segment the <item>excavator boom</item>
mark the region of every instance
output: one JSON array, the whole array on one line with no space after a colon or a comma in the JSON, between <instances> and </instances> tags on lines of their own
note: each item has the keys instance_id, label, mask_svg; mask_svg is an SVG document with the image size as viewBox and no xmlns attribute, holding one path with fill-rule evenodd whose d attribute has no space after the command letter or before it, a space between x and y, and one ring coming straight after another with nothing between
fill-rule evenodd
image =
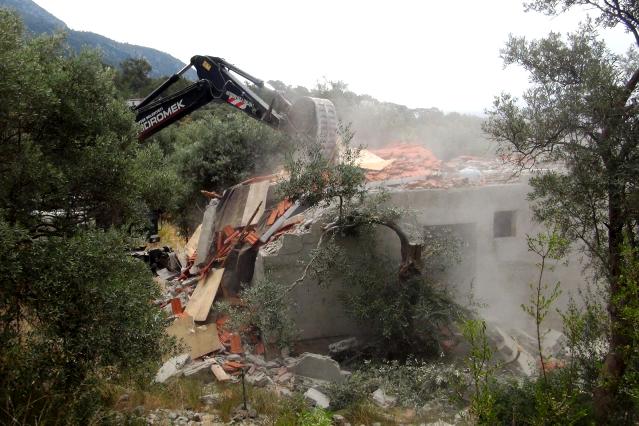
<instances>
[{"instance_id":1,"label":"excavator boom","mask_svg":"<svg viewBox=\"0 0 639 426\"><path fill-rule=\"evenodd\" d=\"M220 58L196 55L191 59L190 63L164 82L135 107L136 120L142 128L137 138L144 140L183 117L211 102L226 103L275 129L284 131L291 135L309 137L319 140L328 156L334 151L337 135L337 119L334 105L328 100L309 97L300 98L293 104L278 93L269 105L233 74L241 76L259 87L263 86L263 81L258 79ZM196 69L198 81L171 96L160 97L170 86L179 80L180 75L192 67Z\"/></svg>"}]
</instances>

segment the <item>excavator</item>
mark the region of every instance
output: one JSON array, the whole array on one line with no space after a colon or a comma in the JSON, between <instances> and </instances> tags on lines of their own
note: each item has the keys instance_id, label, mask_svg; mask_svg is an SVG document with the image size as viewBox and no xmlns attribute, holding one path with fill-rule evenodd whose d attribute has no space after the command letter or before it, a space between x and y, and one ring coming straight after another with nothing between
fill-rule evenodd
<instances>
[{"instance_id":1,"label":"excavator","mask_svg":"<svg viewBox=\"0 0 639 426\"><path fill-rule=\"evenodd\" d=\"M226 103L235 108L275 129L299 138L309 138L321 142L322 150L329 158L334 154L337 137L337 117L334 105L330 100L310 97L303 97L291 103L278 91L270 103L265 102L240 79L243 78L262 89L265 83L219 57L195 55L191 58L190 63L171 76L134 107L137 122L141 129L137 139L142 141L185 116L211 102ZM179 80L181 75L193 67L199 79L189 86L173 94L160 97L168 88Z\"/></svg>"}]
</instances>

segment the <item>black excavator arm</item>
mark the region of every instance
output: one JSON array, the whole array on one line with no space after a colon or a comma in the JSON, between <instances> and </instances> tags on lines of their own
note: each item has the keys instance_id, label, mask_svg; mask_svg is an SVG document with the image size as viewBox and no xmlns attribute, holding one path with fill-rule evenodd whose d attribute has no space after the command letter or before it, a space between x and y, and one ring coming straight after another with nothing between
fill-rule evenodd
<instances>
[{"instance_id":1,"label":"black excavator arm","mask_svg":"<svg viewBox=\"0 0 639 426\"><path fill-rule=\"evenodd\" d=\"M133 108L136 113L136 120L142 128L137 138L143 140L192 112L211 102L227 103L256 119L274 128L293 134L302 134L320 139L327 151L333 151L337 135L337 120L334 106L329 100L305 97L292 104L278 92L270 106L231 73L241 76L259 87L263 86L263 81L254 77L222 59L223 58L196 55L191 59L190 63L168 79ZM161 94L179 79L181 75L193 66L200 80L173 95L159 98Z\"/></svg>"}]
</instances>

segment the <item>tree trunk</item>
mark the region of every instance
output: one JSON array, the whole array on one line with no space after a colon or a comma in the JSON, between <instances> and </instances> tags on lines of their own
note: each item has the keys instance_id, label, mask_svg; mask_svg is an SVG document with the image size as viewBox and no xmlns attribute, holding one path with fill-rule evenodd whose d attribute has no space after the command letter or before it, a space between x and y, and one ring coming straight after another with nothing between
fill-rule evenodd
<instances>
[{"instance_id":1,"label":"tree trunk","mask_svg":"<svg viewBox=\"0 0 639 426\"><path fill-rule=\"evenodd\" d=\"M612 172L608 186L608 217L609 221L608 236L609 243L608 252L608 270L609 290L608 311L611 323L611 332L609 340L609 351L604 361L600 375L601 383L594 393L595 411L598 424L608 424L613 417L615 409L615 400L619 390L620 382L626 367L622 351L628 340L626 326L620 315L624 301L620 298L615 298L621 290L619 279L621 275L621 261L623 241L623 228L624 224L623 209L623 187L614 181L615 176Z\"/></svg>"},{"instance_id":2,"label":"tree trunk","mask_svg":"<svg viewBox=\"0 0 639 426\"><path fill-rule=\"evenodd\" d=\"M396 233L400 240L401 248L401 261L399 269L399 279L401 283L409 280L414 277L421 275L421 260L423 245L421 244L414 244L409 241L408 237L398 224L392 222L377 222L391 229Z\"/></svg>"}]
</instances>

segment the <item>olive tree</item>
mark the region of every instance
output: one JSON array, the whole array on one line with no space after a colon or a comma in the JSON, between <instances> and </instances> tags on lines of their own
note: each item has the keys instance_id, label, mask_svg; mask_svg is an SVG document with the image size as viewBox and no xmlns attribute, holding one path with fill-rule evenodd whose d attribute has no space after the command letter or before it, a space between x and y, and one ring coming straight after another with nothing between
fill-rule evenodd
<instances>
[{"instance_id":1,"label":"olive tree","mask_svg":"<svg viewBox=\"0 0 639 426\"><path fill-rule=\"evenodd\" d=\"M506 65L517 64L528 70L531 86L519 99L507 94L497 97L484 129L500 144L502 154L523 167L529 167L540 161L556 161L566 169L540 173L531 179L533 190L530 195L537 218L546 223L556 225L574 240L580 241L591 258L596 276L607 283L609 292L608 311L611 323L609 352L601 370L600 385L594 397L599 419L609 418L619 396L619 384L628 370L628 334L635 326L619 315L626 302L616 297L623 289L621 262L624 241L636 248L639 219L637 183L639 179L639 127L638 102L639 62L636 49L639 45L639 9L635 1L603 0L538 0L527 4L527 8L550 14L560 13L575 6L585 6L599 13L596 19L582 24L578 30L565 38L553 32L543 39L530 41L520 37L511 37L501 54ZM597 26L611 27L621 25L634 37L635 45L626 55L617 55L611 52L597 36Z\"/></svg>"}]
</instances>

